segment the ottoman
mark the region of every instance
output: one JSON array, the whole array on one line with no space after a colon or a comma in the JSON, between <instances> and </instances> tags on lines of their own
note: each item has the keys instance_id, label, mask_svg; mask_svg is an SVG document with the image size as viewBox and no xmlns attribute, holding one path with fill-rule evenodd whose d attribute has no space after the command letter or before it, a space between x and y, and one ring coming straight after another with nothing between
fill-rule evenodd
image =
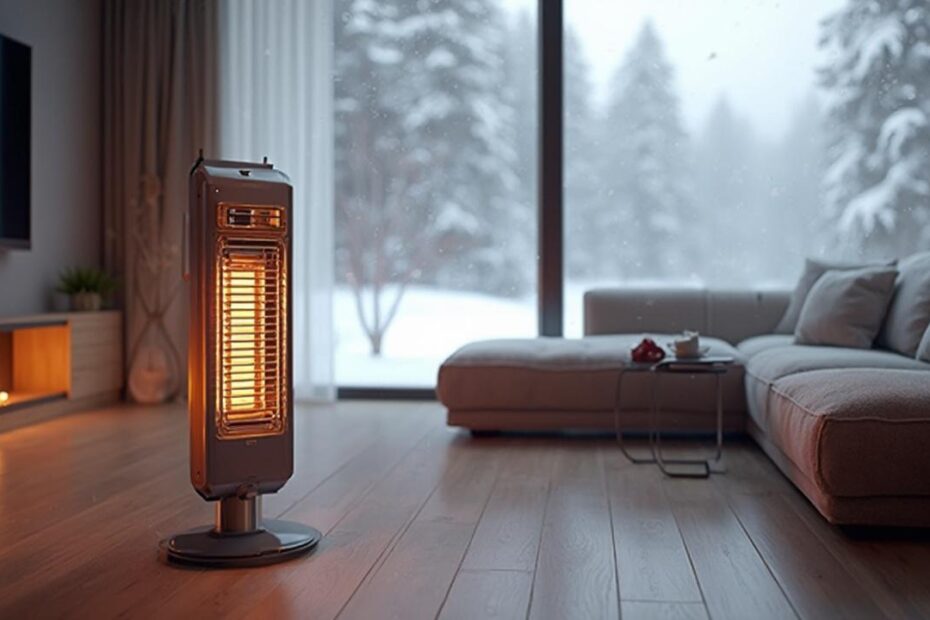
<instances>
[{"instance_id":1,"label":"ottoman","mask_svg":"<svg viewBox=\"0 0 930 620\"><path fill-rule=\"evenodd\" d=\"M617 384L621 369L630 362L630 349L643 338L643 334L586 336L580 339L545 338L490 340L471 343L454 352L440 367L436 395L448 411L447 424L478 431L509 430L552 430L585 429L612 430ZM710 376L664 375L659 378L656 395L661 404L660 427L664 431L693 433L714 431L715 425L715 381ZM702 344L710 347L709 355L731 356L737 361L721 380L724 410L724 429L729 432L745 431L746 404L743 386L743 356L730 344L716 338L702 338ZM648 373L629 373L624 379L621 408L621 428L626 431L648 431L654 376ZM661 344L673 339L668 334L646 334Z\"/></svg>"}]
</instances>

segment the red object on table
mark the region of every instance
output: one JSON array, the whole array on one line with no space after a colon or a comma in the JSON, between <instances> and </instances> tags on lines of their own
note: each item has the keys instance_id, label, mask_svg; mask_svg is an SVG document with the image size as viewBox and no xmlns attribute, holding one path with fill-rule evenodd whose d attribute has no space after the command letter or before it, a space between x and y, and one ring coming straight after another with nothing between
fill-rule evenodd
<instances>
[{"instance_id":1,"label":"red object on table","mask_svg":"<svg viewBox=\"0 0 930 620\"><path fill-rule=\"evenodd\" d=\"M664 359L666 355L664 350L656 342L650 338L644 338L637 346L632 349L631 353L632 361L639 363L655 363Z\"/></svg>"}]
</instances>

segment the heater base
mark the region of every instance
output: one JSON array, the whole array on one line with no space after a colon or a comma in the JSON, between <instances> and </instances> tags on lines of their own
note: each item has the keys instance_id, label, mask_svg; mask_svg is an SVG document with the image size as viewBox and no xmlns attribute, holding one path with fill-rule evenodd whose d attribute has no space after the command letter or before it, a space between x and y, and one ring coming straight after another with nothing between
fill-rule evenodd
<instances>
[{"instance_id":1,"label":"heater base","mask_svg":"<svg viewBox=\"0 0 930 620\"><path fill-rule=\"evenodd\" d=\"M298 523L279 520L263 520L261 529L244 533L218 533L214 527L206 526L174 536L160 543L160 556L166 563L185 566L217 568L236 567L254 567L286 561L307 553L316 546L322 536L318 530Z\"/></svg>"}]
</instances>

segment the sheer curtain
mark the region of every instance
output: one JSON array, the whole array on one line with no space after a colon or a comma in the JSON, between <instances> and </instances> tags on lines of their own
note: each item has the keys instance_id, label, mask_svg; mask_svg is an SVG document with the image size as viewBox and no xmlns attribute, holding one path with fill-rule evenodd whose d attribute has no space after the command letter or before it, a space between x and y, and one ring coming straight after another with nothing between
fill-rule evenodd
<instances>
[{"instance_id":1,"label":"sheer curtain","mask_svg":"<svg viewBox=\"0 0 930 620\"><path fill-rule=\"evenodd\" d=\"M220 52L219 107L220 112L219 155L226 159L259 160L264 156L290 176L294 188L293 263L294 381L296 398L306 400L330 400L334 398L332 347L333 226L332 87L332 27L331 0L228 0L220 4L219 25Z\"/></svg>"}]
</instances>

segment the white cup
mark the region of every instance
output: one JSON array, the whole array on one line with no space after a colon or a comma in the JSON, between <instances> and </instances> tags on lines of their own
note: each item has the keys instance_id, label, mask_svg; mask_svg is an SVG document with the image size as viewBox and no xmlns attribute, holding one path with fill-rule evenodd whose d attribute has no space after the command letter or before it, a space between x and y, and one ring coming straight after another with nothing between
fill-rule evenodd
<instances>
[{"instance_id":1,"label":"white cup","mask_svg":"<svg viewBox=\"0 0 930 620\"><path fill-rule=\"evenodd\" d=\"M680 336L675 338L672 343L672 349L677 357L697 357L700 353L700 341L698 332L690 331L686 331Z\"/></svg>"}]
</instances>

